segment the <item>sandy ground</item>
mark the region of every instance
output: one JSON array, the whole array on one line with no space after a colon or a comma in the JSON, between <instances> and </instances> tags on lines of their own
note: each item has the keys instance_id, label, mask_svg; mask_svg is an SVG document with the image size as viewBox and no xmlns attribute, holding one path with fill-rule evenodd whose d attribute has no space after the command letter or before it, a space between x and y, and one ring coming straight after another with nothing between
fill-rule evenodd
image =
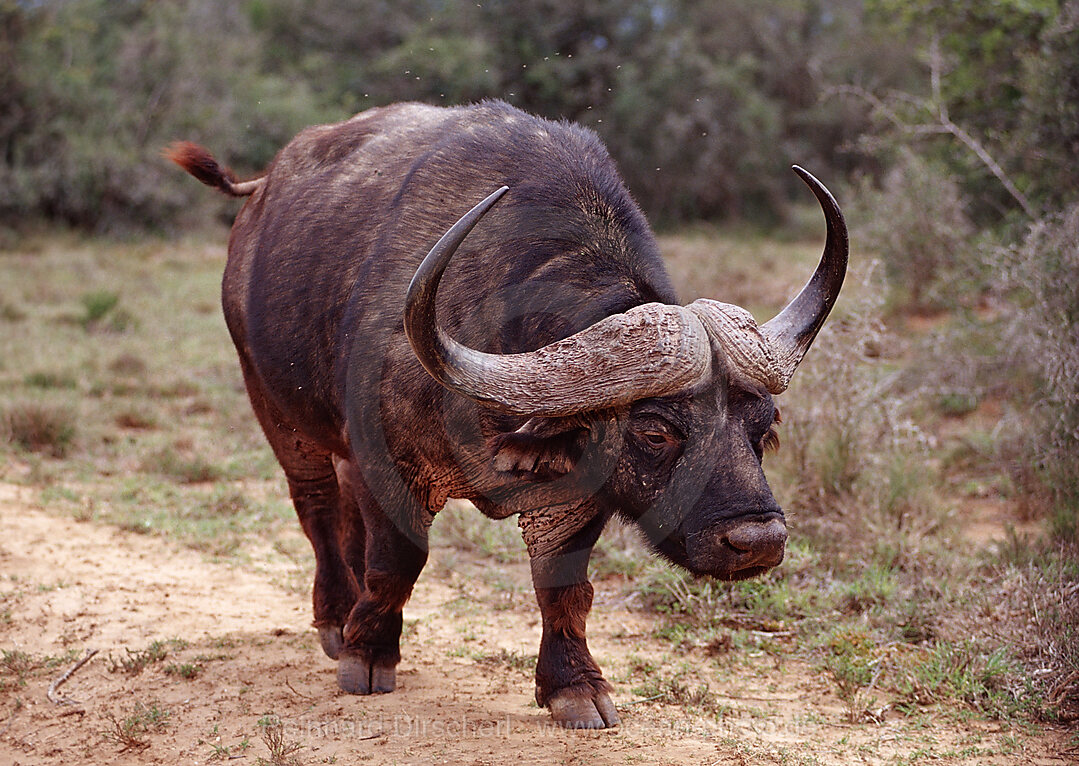
<instances>
[{"instance_id":1,"label":"sandy ground","mask_svg":"<svg viewBox=\"0 0 1079 766\"><path fill-rule=\"evenodd\" d=\"M65 657L62 663L28 673L21 685L10 672L0 680L0 765L92 763L131 764L275 763L265 736L267 715L278 717L282 742L301 746L276 763L477 764L695 764L940 762L1052 764L1074 762L1066 731L971 721L944 710L910 718L888 711L878 723L849 724L832 683L814 668L773 651L715 653L715 647L672 644L654 637L657 617L632 609L618 583L599 583L589 631L593 653L614 685L624 723L610 732L569 732L554 727L532 700L532 674L515 660L536 654L540 630L524 564L496 565L450 549L436 549L406 611L406 634L396 693L365 698L344 695L336 687L333 663L319 651L307 597L293 584L307 563L255 556L244 567L224 565L150 537L52 515L37 505L37 491L0 483L0 649ZM650 660L664 672L680 668L711 688L722 708L705 711L642 698L631 690L646 681ZM142 743L126 749L110 735L122 721L150 708L168 712L166 723L138 736ZM119 660L157 640L177 638L188 644L168 644L169 656L134 675L113 670ZM100 651L57 690L69 703L50 702L48 688L89 647ZM185 664L202 668L192 679L174 672Z\"/></svg>"}]
</instances>

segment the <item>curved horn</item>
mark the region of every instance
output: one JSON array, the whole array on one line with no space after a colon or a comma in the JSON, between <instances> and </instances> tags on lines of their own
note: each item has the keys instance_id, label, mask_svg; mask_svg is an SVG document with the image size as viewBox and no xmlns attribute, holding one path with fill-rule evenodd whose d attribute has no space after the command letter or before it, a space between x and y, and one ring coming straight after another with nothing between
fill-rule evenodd
<instances>
[{"instance_id":1,"label":"curved horn","mask_svg":"<svg viewBox=\"0 0 1079 766\"><path fill-rule=\"evenodd\" d=\"M518 415L557 416L621 405L637 399L672 392L702 378L710 372L711 354L707 332L693 313L682 307L650 303L610 316L571 336L531 352L504 355L484 353L458 343L437 326L435 308L438 285L448 263L465 237L507 190L505 185L482 201L455 223L440 239L421 263L408 289L404 315L404 329L417 358L429 374L446 387Z\"/></svg>"},{"instance_id":2,"label":"curved horn","mask_svg":"<svg viewBox=\"0 0 1079 766\"><path fill-rule=\"evenodd\" d=\"M761 331L774 345L778 362L786 373L788 381L812 343L836 301L844 280L848 261L849 245L847 228L840 207L828 189L809 172L796 165L792 168L811 189L821 206L826 220L827 232L826 241L822 257L813 275L797 296L775 317L762 325Z\"/></svg>"},{"instance_id":3,"label":"curved horn","mask_svg":"<svg viewBox=\"0 0 1079 766\"><path fill-rule=\"evenodd\" d=\"M794 170L811 189L821 205L826 219L827 235L823 254L814 274L796 297L776 316L759 327L748 311L739 307L705 299L695 301L690 307L703 321L712 336L721 342L733 367L760 382L773 394L782 393L788 386L791 378L816 336L836 301L846 273L849 247L847 229L841 210L831 193L816 178L799 166L792 166Z\"/></svg>"}]
</instances>

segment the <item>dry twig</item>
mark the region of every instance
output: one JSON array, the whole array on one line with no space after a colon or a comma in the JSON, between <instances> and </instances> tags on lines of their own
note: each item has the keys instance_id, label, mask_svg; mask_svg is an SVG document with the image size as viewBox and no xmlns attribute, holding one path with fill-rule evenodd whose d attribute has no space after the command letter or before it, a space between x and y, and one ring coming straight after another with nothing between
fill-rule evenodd
<instances>
[{"instance_id":1,"label":"dry twig","mask_svg":"<svg viewBox=\"0 0 1079 766\"><path fill-rule=\"evenodd\" d=\"M63 684L95 655L98 653L98 649L88 649L82 659L65 672L51 684L47 692L48 699L55 704L81 704L76 700L60 696L56 694L58 688Z\"/></svg>"},{"instance_id":2,"label":"dry twig","mask_svg":"<svg viewBox=\"0 0 1079 766\"><path fill-rule=\"evenodd\" d=\"M931 99L925 102L901 93L892 94L895 99L910 102L927 112L936 121L932 123L910 123L903 119L898 112L883 99L862 87L851 85L838 86L830 90L831 93L855 96L867 102L876 113L882 116L904 133L917 136L928 135L950 135L972 152L1015 200L1027 215L1033 219L1038 217L1037 211L982 143L950 118L947 106L942 94L941 85L943 62L938 39L934 38L931 44L929 59L931 87L932 94Z\"/></svg>"}]
</instances>

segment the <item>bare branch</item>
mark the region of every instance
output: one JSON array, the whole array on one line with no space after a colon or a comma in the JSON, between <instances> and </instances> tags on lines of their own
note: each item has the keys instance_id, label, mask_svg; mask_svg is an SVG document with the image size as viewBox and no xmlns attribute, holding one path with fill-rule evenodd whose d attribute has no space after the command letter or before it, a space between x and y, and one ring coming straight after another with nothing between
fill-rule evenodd
<instances>
[{"instance_id":1,"label":"bare branch","mask_svg":"<svg viewBox=\"0 0 1079 766\"><path fill-rule=\"evenodd\" d=\"M972 136L960 127L949 120L942 120L942 127L966 146L976 155L1018 203L1030 218L1037 218L1038 214L1024 194L1013 183L1002 168L982 145Z\"/></svg>"},{"instance_id":2,"label":"bare branch","mask_svg":"<svg viewBox=\"0 0 1079 766\"><path fill-rule=\"evenodd\" d=\"M908 94L894 94L893 100L901 100L923 109L935 119L935 123L910 123L903 119L892 105L867 89L853 85L838 86L829 90L827 94L852 95L868 103L874 112L882 117L903 133L914 136L949 134L978 157L1029 217L1037 218L1038 214L1027 198L983 145L968 132L951 120L942 91L942 76L943 60L940 50L938 37L934 36L930 46L929 60L932 100L927 103Z\"/></svg>"},{"instance_id":3,"label":"bare branch","mask_svg":"<svg viewBox=\"0 0 1079 766\"><path fill-rule=\"evenodd\" d=\"M71 676L98 653L97 649L88 649L83 657L73 666L65 672L51 684L47 692L47 698L55 704L79 704L77 700L59 696L56 693L60 686L66 682Z\"/></svg>"}]
</instances>

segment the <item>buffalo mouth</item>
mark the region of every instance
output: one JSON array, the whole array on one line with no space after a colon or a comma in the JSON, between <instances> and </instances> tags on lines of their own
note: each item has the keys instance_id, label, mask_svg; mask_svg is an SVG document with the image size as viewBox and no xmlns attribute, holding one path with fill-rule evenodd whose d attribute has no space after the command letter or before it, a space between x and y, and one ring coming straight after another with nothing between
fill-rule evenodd
<instances>
[{"instance_id":1,"label":"buffalo mouth","mask_svg":"<svg viewBox=\"0 0 1079 766\"><path fill-rule=\"evenodd\" d=\"M762 566L754 566L727 573L718 573L710 575L715 579L726 581L738 581L750 579L763 574L774 567Z\"/></svg>"}]
</instances>

